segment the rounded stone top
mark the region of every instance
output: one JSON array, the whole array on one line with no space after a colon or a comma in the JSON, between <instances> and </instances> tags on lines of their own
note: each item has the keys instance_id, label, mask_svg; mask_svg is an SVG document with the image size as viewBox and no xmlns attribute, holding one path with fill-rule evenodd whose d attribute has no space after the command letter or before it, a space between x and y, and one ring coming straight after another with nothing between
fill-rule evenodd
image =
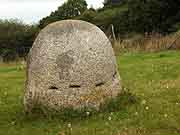
<instances>
[{"instance_id":1,"label":"rounded stone top","mask_svg":"<svg viewBox=\"0 0 180 135\"><path fill-rule=\"evenodd\" d=\"M27 109L32 108L36 104L41 104L53 108L70 107L79 108L87 106L95 106L99 106L103 102L105 98L109 97L115 97L120 91L121 85L119 81L120 77L117 70L115 56L111 44L109 40L106 36L99 28L94 25L87 22L75 20L63 20L65 21L56 22L47 26L41 31L37 37L29 54L28 60L26 89L24 101Z\"/></svg>"},{"instance_id":2,"label":"rounded stone top","mask_svg":"<svg viewBox=\"0 0 180 135\"><path fill-rule=\"evenodd\" d=\"M99 28L94 25L87 22L76 20L66 20L62 21L56 22L49 25L42 30L35 41L30 54L31 59L29 65L32 70L37 76L41 77L45 80L49 81L53 83L69 82L75 85L87 86L94 85L102 82L104 83L112 78L113 74L115 74L116 70L116 64L114 54L109 40L103 32Z\"/></svg>"}]
</instances>

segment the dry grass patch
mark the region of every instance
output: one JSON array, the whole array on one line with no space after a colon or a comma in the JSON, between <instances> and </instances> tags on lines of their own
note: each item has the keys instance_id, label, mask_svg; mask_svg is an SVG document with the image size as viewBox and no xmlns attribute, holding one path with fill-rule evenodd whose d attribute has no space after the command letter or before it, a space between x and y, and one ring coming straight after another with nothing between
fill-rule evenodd
<instances>
[{"instance_id":1,"label":"dry grass patch","mask_svg":"<svg viewBox=\"0 0 180 135\"><path fill-rule=\"evenodd\" d=\"M119 54L119 52L141 52L139 51L146 52L156 52L168 50L176 50L180 49L180 33L176 33L171 35L165 36L163 36L159 34L153 33L155 34L153 34L146 36L138 35L132 38L128 39L119 39L116 41L114 41L113 46L114 49L116 54Z\"/></svg>"}]
</instances>

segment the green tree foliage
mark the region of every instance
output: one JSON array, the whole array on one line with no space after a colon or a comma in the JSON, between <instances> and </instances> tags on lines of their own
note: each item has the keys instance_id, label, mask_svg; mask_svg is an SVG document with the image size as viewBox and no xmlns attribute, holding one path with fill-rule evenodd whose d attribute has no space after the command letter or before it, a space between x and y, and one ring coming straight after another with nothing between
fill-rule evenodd
<instances>
[{"instance_id":1,"label":"green tree foliage","mask_svg":"<svg viewBox=\"0 0 180 135\"><path fill-rule=\"evenodd\" d=\"M78 19L90 22L96 25L100 28L107 34L110 27L113 23L116 35L121 35L121 37L129 33L136 33L153 32L164 33L164 34L176 31L178 29L180 29L180 0L119 0L120 4L115 4L117 5L112 4L113 0L107 0L104 7L96 10L92 8L87 9L87 4L85 0L68 0L54 12L53 12L48 16L40 20L38 27L33 25L26 25L21 22L16 20L12 20L0 21L0 56L10 59L14 59L16 55L21 56L25 56L30 49L25 49L31 47L35 37L39 30L38 28L43 28L50 23L61 20L68 19Z\"/></svg>"},{"instance_id":2,"label":"green tree foliage","mask_svg":"<svg viewBox=\"0 0 180 135\"><path fill-rule=\"evenodd\" d=\"M75 18L75 19L82 20L89 22L94 23L94 20L93 20L97 13L95 9L91 8L89 9L88 9L81 15Z\"/></svg>"},{"instance_id":3,"label":"green tree foliage","mask_svg":"<svg viewBox=\"0 0 180 135\"><path fill-rule=\"evenodd\" d=\"M96 10L92 8L91 8L87 10L80 16L74 19L78 19L90 22L94 24L100 28L106 33L109 29L111 25L111 24L115 24L112 22L114 22L117 15L119 16L119 14L118 13L127 11L128 9L126 4L123 4L118 6L112 7L104 7ZM119 25L120 24L116 25L119 26Z\"/></svg>"},{"instance_id":4,"label":"green tree foliage","mask_svg":"<svg viewBox=\"0 0 180 135\"><path fill-rule=\"evenodd\" d=\"M115 16L117 11L119 11L117 9L113 9L109 8L111 9L107 9L98 13L97 14L94 18L94 24L95 24L99 27L105 32L106 32L106 31L111 24L112 24L112 20L114 16Z\"/></svg>"},{"instance_id":5,"label":"green tree foliage","mask_svg":"<svg viewBox=\"0 0 180 135\"><path fill-rule=\"evenodd\" d=\"M121 6L122 4L127 3L127 0L104 0L104 4L103 2L104 6L104 8L109 8Z\"/></svg>"},{"instance_id":6,"label":"green tree foliage","mask_svg":"<svg viewBox=\"0 0 180 135\"><path fill-rule=\"evenodd\" d=\"M153 31L161 33L168 33L174 31L173 27L179 20L180 22L180 1L176 0L131 0L129 3L129 17L130 25L133 26L133 30L139 32L151 32Z\"/></svg>"},{"instance_id":7,"label":"green tree foliage","mask_svg":"<svg viewBox=\"0 0 180 135\"><path fill-rule=\"evenodd\" d=\"M26 56L28 52L30 47L31 47L37 32L38 32L38 30L36 26L30 25L26 25L21 22L17 20L3 20L5 21L0 20L0 56L4 58L6 58L6 60L11 60L15 59L16 56L22 57Z\"/></svg>"},{"instance_id":8,"label":"green tree foliage","mask_svg":"<svg viewBox=\"0 0 180 135\"><path fill-rule=\"evenodd\" d=\"M54 12L51 13L50 16L48 16L44 18L41 20L40 21L39 27L42 28L43 28L50 23L61 20L67 19L71 19L78 16L82 15L87 9L87 4L85 0L69 0L66 2L61 6Z\"/></svg>"},{"instance_id":9,"label":"green tree foliage","mask_svg":"<svg viewBox=\"0 0 180 135\"><path fill-rule=\"evenodd\" d=\"M133 30L131 27L130 22L129 13L127 10L122 12L120 11L115 13L117 14L114 16L113 15L112 22L113 26L114 24L114 28L116 35L121 35L122 38L122 35L125 35L134 31Z\"/></svg>"}]
</instances>

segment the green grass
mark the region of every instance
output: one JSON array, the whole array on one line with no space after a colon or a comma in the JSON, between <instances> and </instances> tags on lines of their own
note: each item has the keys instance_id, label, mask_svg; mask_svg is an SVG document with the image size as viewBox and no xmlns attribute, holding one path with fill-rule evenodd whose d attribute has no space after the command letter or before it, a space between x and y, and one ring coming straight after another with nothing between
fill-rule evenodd
<instances>
[{"instance_id":1,"label":"green grass","mask_svg":"<svg viewBox=\"0 0 180 135\"><path fill-rule=\"evenodd\" d=\"M123 86L139 99L141 101L134 104L125 104L119 111L111 112L106 111L94 114L85 118L78 117L80 118L69 119L65 121L58 117L56 118L52 118L37 116L28 116L23 113L23 104L22 106L25 77L25 70L16 70L18 69L15 64L8 65L0 64L0 135L51 135L117 135L180 135L180 52L172 51L168 52L164 52L147 54L135 54L127 53L117 57L118 65L121 76L123 82ZM72 126L72 129L67 127L70 122ZM123 100L126 100L125 95Z\"/></svg>"}]
</instances>

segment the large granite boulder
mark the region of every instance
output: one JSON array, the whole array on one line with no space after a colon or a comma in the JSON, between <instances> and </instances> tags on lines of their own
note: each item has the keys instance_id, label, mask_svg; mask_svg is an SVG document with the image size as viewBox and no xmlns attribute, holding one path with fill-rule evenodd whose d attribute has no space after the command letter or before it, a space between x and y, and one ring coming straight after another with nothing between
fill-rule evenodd
<instances>
[{"instance_id":1,"label":"large granite boulder","mask_svg":"<svg viewBox=\"0 0 180 135\"><path fill-rule=\"evenodd\" d=\"M120 77L117 68L116 61L111 44L106 36L99 28L92 24L83 21L71 20L65 20L50 24L40 32L34 43L32 48L29 53L27 69L27 79L24 100L26 111L31 111L31 109L37 105L43 106L54 109L58 110L62 108L69 108L80 109L85 107L99 109L100 104L104 102L107 98L111 98L115 97L119 94L121 90Z\"/></svg>"}]
</instances>

